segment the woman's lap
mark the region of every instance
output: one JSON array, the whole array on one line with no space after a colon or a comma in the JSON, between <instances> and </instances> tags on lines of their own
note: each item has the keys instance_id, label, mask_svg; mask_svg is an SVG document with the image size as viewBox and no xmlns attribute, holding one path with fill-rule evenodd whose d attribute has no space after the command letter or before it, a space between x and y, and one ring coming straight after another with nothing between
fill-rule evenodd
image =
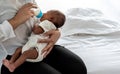
<instances>
[{"instance_id":1,"label":"woman's lap","mask_svg":"<svg viewBox=\"0 0 120 74\"><path fill-rule=\"evenodd\" d=\"M14 74L87 74L86 68L82 60L77 56L71 52L69 51L65 48L61 46L57 45L55 45L55 46L51 52L42 62L36 63L30 63L26 62L22 65L16 69L14 73L11 73ZM2 65L1 74L11 74L9 71L8 70L8 69L3 66ZM8 58L10 58L9 56Z\"/></svg>"},{"instance_id":2,"label":"woman's lap","mask_svg":"<svg viewBox=\"0 0 120 74\"><path fill-rule=\"evenodd\" d=\"M26 62L25 63L18 67L14 72L15 73L11 73L14 74L62 74L60 72L54 69L54 68L47 64L43 62L38 63L34 63ZM2 74L12 74L9 72L9 71L5 66L2 66L1 73ZM10 57L9 55L8 57Z\"/></svg>"},{"instance_id":3,"label":"woman's lap","mask_svg":"<svg viewBox=\"0 0 120 74\"><path fill-rule=\"evenodd\" d=\"M44 59L44 62L50 65L61 72L63 74L87 74L87 70L85 65L81 58L76 55L67 49L61 46L57 45L53 48L53 50L49 55L48 57Z\"/></svg>"}]
</instances>

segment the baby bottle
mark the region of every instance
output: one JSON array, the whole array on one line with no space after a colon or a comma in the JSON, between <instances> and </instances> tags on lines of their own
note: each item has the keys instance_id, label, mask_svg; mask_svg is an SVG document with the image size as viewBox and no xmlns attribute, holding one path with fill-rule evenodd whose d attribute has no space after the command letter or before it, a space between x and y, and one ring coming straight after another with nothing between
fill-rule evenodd
<instances>
[{"instance_id":1,"label":"baby bottle","mask_svg":"<svg viewBox=\"0 0 120 74\"><path fill-rule=\"evenodd\" d=\"M39 7L35 8L32 8L32 10L33 10L35 15L37 18L41 18L43 14L40 9Z\"/></svg>"},{"instance_id":2,"label":"baby bottle","mask_svg":"<svg viewBox=\"0 0 120 74\"><path fill-rule=\"evenodd\" d=\"M33 8L30 10L33 10L35 15L37 18L41 18L43 14L38 6L37 8ZM35 0L26 0L26 3L35 3Z\"/></svg>"}]
</instances>

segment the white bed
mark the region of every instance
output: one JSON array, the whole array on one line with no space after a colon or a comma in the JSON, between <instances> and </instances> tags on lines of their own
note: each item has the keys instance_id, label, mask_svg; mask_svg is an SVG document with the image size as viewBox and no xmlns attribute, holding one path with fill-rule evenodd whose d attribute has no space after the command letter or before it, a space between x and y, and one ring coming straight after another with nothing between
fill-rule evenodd
<instances>
[{"instance_id":1,"label":"white bed","mask_svg":"<svg viewBox=\"0 0 120 74\"><path fill-rule=\"evenodd\" d=\"M119 0L36 0L42 11L44 12L50 9L58 9L66 13L67 18L66 22L62 29L61 28L62 35L57 44L64 46L82 58L87 68L87 73L90 74L120 74L120 25L118 21L120 21L119 15L120 11L119 6ZM6 52L4 50L0 50L0 58L6 58L2 56L4 56ZM105 14L105 15L100 11L98 10L102 10ZM2 64L1 61L3 60L0 60L0 65ZM74 8L69 10L68 9L68 8ZM79 7L77 8L73 9L75 8L73 7ZM95 8L96 9L91 9L91 8ZM116 18L117 20L117 21L115 20ZM84 8L79 8L82 7ZM68 10L67 12L65 11Z\"/></svg>"},{"instance_id":2,"label":"white bed","mask_svg":"<svg viewBox=\"0 0 120 74\"><path fill-rule=\"evenodd\" d=\"M84 9L80 8L72 8L74 9L69 9L66 13L67 19L65 24L61 29L62 35L57 44L59 44L67 48L71 51L73 52L82 58L87 68L87 73L90 74L120 74L120 25L117 21L109 19L110 18L105 17L103 13L101 11L93 9L88 8Z\"/></svg>"}]
</instances>

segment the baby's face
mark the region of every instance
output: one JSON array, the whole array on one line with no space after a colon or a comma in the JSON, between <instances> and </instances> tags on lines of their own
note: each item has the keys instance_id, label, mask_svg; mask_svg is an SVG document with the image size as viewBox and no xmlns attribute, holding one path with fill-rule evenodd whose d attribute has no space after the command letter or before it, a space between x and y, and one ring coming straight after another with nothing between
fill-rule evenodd
<instances>
[{"instance_id":1,"label":"baby's face","mask_svg":"<svg viewBox=\"0 0 120 74\"><path fill-rule=\"evenodd\" d=\"M44 13L40 20L40 21L49 20L50 20L51 16L50 14L46 13Z\"/></svg>"}]
</instances>

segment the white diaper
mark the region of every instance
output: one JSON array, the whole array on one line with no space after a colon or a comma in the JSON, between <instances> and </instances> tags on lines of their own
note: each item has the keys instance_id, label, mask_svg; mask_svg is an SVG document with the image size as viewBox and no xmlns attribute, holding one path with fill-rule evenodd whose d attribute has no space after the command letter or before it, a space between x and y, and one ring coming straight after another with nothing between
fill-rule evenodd
<instances>
[{"instance_id":1,"label":"white diaper","mask_svg":"<svg viewBox=\"0 0 120 74\"><path fill-rule=\"evenodd\" d=\"M46 43L37 43L38 38L39 39L44 39L39 37L41 36L37 35L32 35L29 39L29 41L24 45L22 49L22 53L25 51L29 50L31 47L35 47L38 52L38 57L35 59L28 59L25 61L34 62L38 62L43 60L43 53L41 56L41 52L43 48L48 44Z\"/></svg>"},{"instance_id":2,"label":"white diaper","mask_svg":"<svg viewBox=\"0 0 120 74\"><path fill-rule=\"evenodd\" d=\"M22 49L22 53L27 50L28 50L32 47L35 47L38 52L38 57L35 59L27 59L27 61L32 62L38 62L43 60L43 56L44 54L41 55L41 52L43 48L48 44L46 43L37 43L38 39L47 39L48 37L49 36L45 37L47 36L43 36L43 34L37 35L36 36L33 32L29 38L28 42L24 45ZM38 25L43 28L44 32L46 32L53 29L56 29L55 25L51 22L47 20L46 20L42 22Z\"/></svg>"}]
</instances>

